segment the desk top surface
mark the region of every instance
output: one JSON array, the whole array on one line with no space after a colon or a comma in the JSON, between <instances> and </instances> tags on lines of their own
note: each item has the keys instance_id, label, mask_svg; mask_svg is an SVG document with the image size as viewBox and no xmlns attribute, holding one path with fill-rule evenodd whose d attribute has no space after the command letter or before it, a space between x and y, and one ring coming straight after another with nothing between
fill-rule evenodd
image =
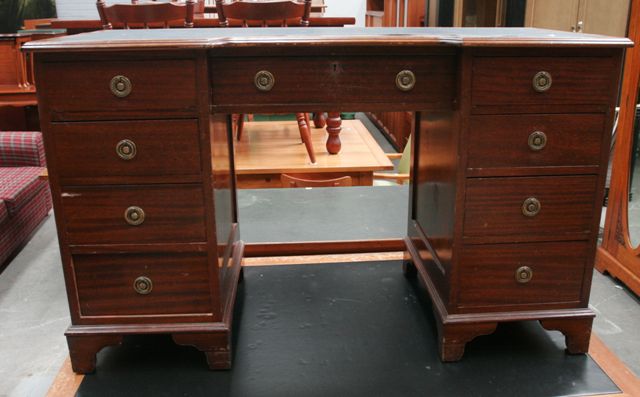
<instances>
[{"instance_id":1,"label":"desk top surface","mask_svg":"<svg viewBox=\"0 0 640 397\"><path fill-rule=\"evenodd\" d=\"M631 41L626 38L527 28L294 28L245 29L234 28L117 30L99 31L32 42L26 44L25 49L38 52L63 51L83 51L183 49L229 47L245 47L270 45L285 46L373 46L377 45L412 46L512 47L557 47L568 46L591 47L623 47L632 45Z\"/></svg>"}]
</instances>

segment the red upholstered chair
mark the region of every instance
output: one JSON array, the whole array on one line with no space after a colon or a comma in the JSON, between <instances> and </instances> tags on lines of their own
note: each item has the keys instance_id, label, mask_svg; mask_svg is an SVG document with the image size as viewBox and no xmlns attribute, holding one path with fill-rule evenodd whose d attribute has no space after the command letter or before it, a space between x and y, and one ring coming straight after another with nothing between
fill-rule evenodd
<instances>
[{"instance_id":1,"label":"red upholstered chair","mask_svg":"<svg viewBox=\"0 0 640 397\"><path fill-rule=\"evenodd\" d=\"M309 18L311 6L311 0L295 1L288 0L284 1L253 1L237 0L229 2L221 0L216 0L216 7L220 26L229 26L229 20L240 20L243 27L255 26L266 27L309 26ZM316 163L310 131L310 122L307 113L295 113L301 138L305 146L311 162ZM236 128L236 139L241 140L244 123L244 115L240 114L233 117ZM294 20L293 26L289 23Z\"/></svg>"},{"instance_id":2,"label":"red upholstered chair","mask_svg":"<svg viewBox=\"0 0 640 397\"><path fill-rule=\"evenodd\" d=\"M48 214L52 207L50 190L47 181L39 178L46 166L42 137L40 132L0 132L0 270L4 267L5 262L18 248L24 245L33 232Z\"/></svg>"},{"instance_id":3,"label":"red upholstered chair","mask_svg":"<svg viewBox=\"0 0 640 397\"><path fill-rule=\"evenodd\" d=\"M140 3L136 0L131 1L134 4L114 4L107 6L104 0L98 0L96 4L100 17L103 29L112 29L114 23L123 24L124 28L128 29L133 25L142 25L143 28L149 28L149 25L156 23L165 28L169 28L169 21L184 20L184 27L194 27L193 23L195 7L195 0L187 0L183 3L175 2L150 2Z\"/></svg>"}]
</instances>

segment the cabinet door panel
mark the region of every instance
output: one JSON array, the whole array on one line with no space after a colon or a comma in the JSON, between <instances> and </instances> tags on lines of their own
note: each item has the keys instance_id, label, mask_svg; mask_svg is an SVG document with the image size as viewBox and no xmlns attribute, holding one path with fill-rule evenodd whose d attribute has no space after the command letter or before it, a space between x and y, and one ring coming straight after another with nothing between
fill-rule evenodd
<instances>
[{"instance_id":1,"label":"cabinet door panel","mask_svg":"<svg viewBox=\"0 0 640 397\"><path fill-rule=\"evenodd\" d=\"M571 27L576 25L578 16L579 0L528 0L525 21L526 26L567 31L571 31Z\"/></svg>"}]
</instances>

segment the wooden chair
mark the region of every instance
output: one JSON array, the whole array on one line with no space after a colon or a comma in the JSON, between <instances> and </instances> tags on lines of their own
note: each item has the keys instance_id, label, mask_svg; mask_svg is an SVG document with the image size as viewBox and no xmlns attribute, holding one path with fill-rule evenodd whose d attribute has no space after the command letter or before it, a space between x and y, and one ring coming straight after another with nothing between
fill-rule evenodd
<instances>
[{"instance_id":1,"label":"wooden chair","mask_svg":"<svg viewBox=\"0 0 640 397\"><path fill-rule=\"evenodd\" d=\"M114 23L123 24L125 29L129 29L131 24L138 25L142 25L145 29L149 28L149 24L162 23L164 28L169 28L169 21L184 20L184 27L189 28L193 27L194 13L196 2L195 0L187 0L183 3L175 2L150 2L140 3L136 0L131 4L114 4L107 6L104 0L98 0L96 4L100 17L103 29L107 30L112 29Z\"/></svg>"},{"instance_id":2,"label":"wooden chair","mask_svg":"<svg viewBox=\"0 0 640 397\"><path fill-rule=\"evenodd\" d=\"M223 0L216 0L216 6L219 22L221 26L229 26L229 19L242 20L242 27L249 27L249 21L261 21L260 26L264 27L273 26L286 27L289 20L299 20L299 26L309 26L309 18L311 6L311 0L293 1L294 0L271 1L253 1L237 0L230 2L226 2Z\"/></svg>"},{"instance_id":3,"label":"wooden chair","mask_svg":"<svg viewBox=\"0 0 640 397\"><path fill-rule=\"evenodd\" d=\"M311 0L295 1L288 0L284 1L264 1L260 2L239 0L228 2L221 0L216 0L216 8L220 26L229 27L229 19L240 20L243 27L255 26L266 27L272 26L287 27L290 21L295 21L297 26L309 27L309 18L311 6ZM310 121L307 113L295 113L301 138L306 148L311 164L316 162L310 131ZM241 139L244 123L244 114L233 115L237 140Z\"/></svg>"},{"instance_id":4,"label":"wooden chair","mask_svg":"<svg viewBox=\"0 0 640 397\"><path fill-rule=\"evenodd\" d=\"M352 179L350 176L346 176L338 178L322 180L315 180L298 178L287 174L281 174L281 178L282 186L285 188L312 187L345 187L352 186Z\"/></svg>"},{"instance_id":5,"label":"wooden chair","mask_svg":"<svg viewBox=\"0 0 640 397\"><path fill-rule=\"evenodd\" d=\"M388 173L384 172L373 172L374 186L382 186L392 184L397 184L399 185L408 183L410 176L410 171L411 163L410 165L411 151L411 136L410 136L402 153L386 153L386 155L390 160L399 159L399 162L395 172Z\"/></svg>"}]
</instances>

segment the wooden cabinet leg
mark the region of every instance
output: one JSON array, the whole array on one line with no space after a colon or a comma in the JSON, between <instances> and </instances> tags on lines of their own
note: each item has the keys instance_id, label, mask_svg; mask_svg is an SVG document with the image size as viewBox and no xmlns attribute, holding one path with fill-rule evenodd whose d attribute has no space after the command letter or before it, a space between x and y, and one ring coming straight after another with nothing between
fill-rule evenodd
<instances>
[{"instance_id":1,"label":"wooden cabinet leg","mask_svg":"<svg viewBox=\"0 0 640 397\"><path fill-rule=\"evenodd\" d=\"M584 317L580 318L561 318L540 320L541 325L548 330L556 330L561 332L565 335L566 351L571 354L583 354L588 352L592 326L593 317Z\"/></svg>"},{"instance_id":2,"label":"wooden cabinet leg","mask_svg":"<svg viewBox=\"0 0 640 397\"><path fill-rule=\"evenodd\" d=\"M331 154L338 154L341 149L341 142L339 136L341 129L341 120L339 112L329 112L328 117L326 121L327 125L326 130L329 135L326 144L327 151Z\"/></svg>"},{"instance_id":3,"label":"wooden cabinet leg","mask_svg":"<svg viewBox=\"0 0 640 397\"><path fill-rule=\"evenodd\" d=\"M122 343L123 335L66 335L67 341L72 368L74 372L83 374L95 372L96 367L96 355L103 347L114 345L118 345Z\"/></svg>"},{"instance_id":4,"label":"wooden cabinet leg","mask_svg":"<svg viewBox=\"0 0 640 397\"><path fill-rule=\"evenodd\" d=\"M314 128L324 128L326 125L325 117L324 112L317 112L313 113L313 120Z\"/></svg>"},{"instance_id":5,"label":"wooden cabinet leg","mask_svg":"<svg viewBox=\"0 0 640 397\"><path fill-rule=\"evenodd\" d=\"M209 368L213 370L222 370L231 368L231 354L230 331L213 333L180 333L172 334L173 341L180 345L192 346L205 353Z\"/></svg>"},{"instance_id":6,"label":"wooden cabinet leg","mask_svg":"<svg viewBox=\"0 0 640 397\"><path fill-rule=\"evenodd\" d=\"M206 358L209 369L214 370L226 370L231 368L231 351L228 349L217 349L212 351L205 351Z\"/></svg>"},{"instance_id":7,"label":"wooden cabinet leg","mask_svg":"<svg viewBox=\"0 0 640 397\"><path fill-rule=\"evenodd\" d=\"M462 324L440 324L438 321L438 333L439 351L440 357L443 362L448 362L459 361L463 356L466 344L478 336L488 335L494 332L497 326L496 322L484 323Z\"/></svg>"}]
</instances>

